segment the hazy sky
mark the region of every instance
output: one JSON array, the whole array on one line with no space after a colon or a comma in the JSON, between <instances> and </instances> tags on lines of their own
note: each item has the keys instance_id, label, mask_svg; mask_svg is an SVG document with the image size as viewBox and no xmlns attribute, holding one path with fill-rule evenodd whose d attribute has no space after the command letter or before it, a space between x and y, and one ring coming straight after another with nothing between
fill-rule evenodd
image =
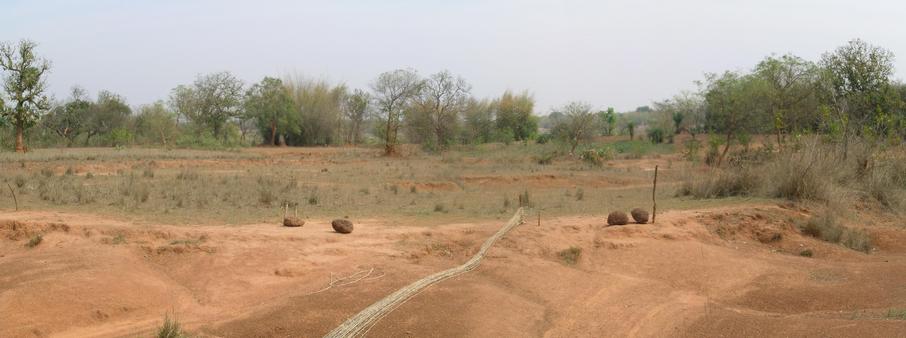
<instances>
[{"instance_id":1,"label":"hazy sky","mask_svg":"<svg viewBox=\"0 0 906 338\"><path fill-rule=\"evenodd\" d=\"M167 98L172 87L192 82L197 74L229 70L250 84L266 75L279 76L293 73L345 83L351 87L366 87L380 72L410 66L424 75L447 69L468 79L476 96L495 96L508 89L534 92L539 114L572 100L587 101L595 106L629 110L692 88L704 72L748 69L770 53L792 53L811 60L853 38L861 38L895 52L898 79L906 73L906 4L902 1L771 0L613 1L545 1L523 0L499 1L322 1L128 1L94 0L72 1L0 0L0 40L11 41L27 38L39 42L39 53L53 61L50 89L59 99L67 96L70 87L77 84L93 93L104 88L125 96L133 106Z\"/></svg>"}]
</instances>

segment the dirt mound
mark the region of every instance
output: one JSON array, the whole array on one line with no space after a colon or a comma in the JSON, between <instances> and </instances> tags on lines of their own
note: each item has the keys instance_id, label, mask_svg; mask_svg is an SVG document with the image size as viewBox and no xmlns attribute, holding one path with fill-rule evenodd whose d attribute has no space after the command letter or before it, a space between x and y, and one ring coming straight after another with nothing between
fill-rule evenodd
<instances>
[{"instance_id":1,"label":"dirt mound","mask_svg":"<svg viewBox=\"0 0 906 338\"><path fill-rule=\"evenodd\" d=\"M800 235L790 226L804 211L763 205L659 213L657 226L630 224L618 227L601 227L601 217L577 216L544 218L539 226L532 222L515 228L487 253L485 260L472 272L426 289L383 319L370 332L370 336L627 336L650 337L673 336L855 336L895 337L906 331L906 321L888 319L888 311L906 304L902 281L906 279L906 252L898 251L906 234L902 229L881 224L870 228L882 249L869 255ZM394 220L358 220L357 236L340 237L322 228L306 227L287 231L268 222L238 226L152 226L74 217L66 218L69 230L37 219L52 219L36 213L15 223L0 222L3 237L14 231L48 231L40 250L30 250L21 245L0 245L0 313L9 314L0 328L0 337L37 335L64 336L148 336L166 313L178 312L183 325L198 336L287 336L300 332L319 337L368 305L425 276L464 263L499 224L495 222L446 224L427 228ZM569 264L561 253L565 248L582 256ZM814 249L814 257L798 256L801 247ZM90 227L91 236L82 235Z\"/></svg>"},{"instance_id":2,"label":"dirt mound","mask_svg":"<svg viewBox=\"0 0 906 338\"><path fill-rule=\"evenodd\" d=\"M62 223L29 223L12 220L7 220L5 221L0 221L0 234L7 239L17 241L23 239L29 238L35 235L58 231L66 232L70 232L70 226Z\"/></svg>"},{"instance_id":3,"label":"dirt mound","mask_svg":"<svg viewBox=\"0 0 906 338\"><path fill-rule=\"evenodd\" d=\"M331 223L333 229L338 233L345 234L350 234L353 230L353 224L351 221L344 219L334 219Z\"/></svg>"},{"instance_id":4,"label":"dirt mound","mask_svg":"<svg viewBox=\"0 0 906 338\"><path fill-rule=\"evenodd\" d=\"M607 220L608 225L624 225L628 224L628 217L624 212L618 211L613 211L608 215Z\"/></svg>"},{"instance_id":5,"label":"dirt mound","mask_svg":"<svg viewBox=\"0 0 906 338\"><path fill-rule=\"evenodd\" d=\"M305 221L301 219L294 217L285 217L283 221L283 226L288 227L302 227L305 223Z\"/></svg>"},{"instance_id":6,"label":"dirt mound","mask_svg":"<svg viewBox=\"0 0 906 338\"><path fill-rule=\"evenodd\" d=\"M635 222L641 224L645 224L649 221L649 216L648 212L644 210L639 208L634 208L636 209L631 210L631 215Z\"/></svg>"}]
</instances>

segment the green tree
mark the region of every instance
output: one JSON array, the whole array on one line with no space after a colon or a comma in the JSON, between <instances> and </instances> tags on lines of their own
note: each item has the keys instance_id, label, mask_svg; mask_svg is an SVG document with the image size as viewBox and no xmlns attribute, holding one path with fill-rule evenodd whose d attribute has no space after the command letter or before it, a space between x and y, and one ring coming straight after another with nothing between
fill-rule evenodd
<instances>
[{"instance_id":1,"label":"green tree","mask_svg":"<svg viewBox=\"0 0 906 338\"><path fill-rule=\"evenodd\" d=\"M465 144L470 143L475 143L479 144L491 142L494 136L495 124L494 105L490 100L486 99L479 100L474 98L469 98L463 113L464 127L462 130L461 142Z\"/></svg>"},{"instance_id":2,"label":"green tree","mask_svg":"<svg viewBox=\"0 0 906 338\"><path fill-rule=\"evenodd\" d=\"M818 82L818 67L813 63L792 55L784 55L780 57L769 57L759 63L755 68L754 74L766 82L766 94L772 120L773 130L778 144L783 145L785 135L793 130L799 130L813 128L817 122L817 101L816 90Z\"/></svg>"},{"instance_id":3,"label":"green tree","mask_svg":"<svg viewBox=\"0 0 906 338\"><path fill-rule=\"evenodd\" d=\"M880 134L889 122L890 109L894 102L890 101L890 79L893 73L893 53L880 47L871 45L864 41L857 39L822 56L820 63L823 68L823 82L828 94L827 99L836 122L842 126L843 138L843 155L846 159L848 152L849 136L873 136L865 134Z\"/></svg>"},{"instance_id":4,"label":"green tree","mask_svg":"<svg viewBox=\"0 0 906 338\"><path fill-rule=\"evenodd\" d=\"M348 132L347 142L349 142L354 145L358 145L361 141L363 125L367 116L369 106L372 100L370 94L360 89L355 89L352 94L347 97L344 111L347 119L350 125Z\"/></svg>"},{"instance_id":5,"label":"green tree","mask_svg":"<svg viewBox=\"0 0 906 338\"><path fill-rule=\"evenodd\" d=\"M635 129L636 127L636 122L631 120L630 120L626 122L625 127L630 137L630 141L634 140Z\"/></svg>"},{"instance_id":6,"label":"green tree","mask_svg":"<svg viewBox=\"0 0 906 338\"><path fill-rule=\"evenodd\" d=\"M609 107L606 111L602 111L598 112L599 123L603 128L603 135L608 136L613 136L615 130L617 122L617 117L615 112L613 108Z\"/></svg>"},{"instance_id":7,"label":"green tree","mask_svg":"<svg viewBox=\"0 0 906 338\"><path fill-rule=\"evenodd\" d=\"M400 69L380 74L371 86L374 93L380 119L383 124L383 131L385 151L386 156L396 154L396 146L398 142L398 132L404 111L410 103L412 99L418 95L422 87L422 81L414 70L406 69Z\"/></svg>"},{"instance_id":8,"label":"green tree","mask_svg":"<svg viewBox=\"0 0 906 338\"><path fill-rule=\"evenodd\" d=\"M511 91L506 91L494 104L497 110L496 115L496 123L498 131L503 134L512 136L514 141L524 141L529 139L537 133L538 125L538 119L533 113L534 103L534 99L527 91L515 96Z\"/></svg>"},{"instance_id":9,"label":"green tree","mask_svg":"<svg viewBox=\"0 0 906 338\"><path fill-rule=\"evenodd\" d=\"M702 95L698 93L688 92L684 91L674 96L672 100L675 107L675 112L682 114L682 120L678 128L685 131L689 132L693 139L696 139L697 134L704 132L705 124L705 104Z\"/></svg>"},{"instance_id":10,"label":"green tree","mask_svg":"<svg viewBox=\"0 0 906 338\"><path fill-rule=\"evenodd\" d=\"M44 93L46 89L46 77L50 67L49 61L38 57L35 53L36 43L24 39L16 46L6 43L0 43L0 68L8 73L3 78L4 89L10 100L11 107L0 106L0 115L15 127L15 152L26 152L24 141L24 131L34 125L45 111L50 108L49 102Z\"/></svg>"},{"instance_id":11,"label":"green tree","mask_svg":"<svg viewBox=\"0 0 906 338\"><path fill-rule=\"evenodd\" d=\"M67 146L71 146L83 130L83 124L90 114L92 106L92 102L87 97L83 88L77 87L73 87L71 91L71 95L68 101L61 105L55 107L44 117L43 124L45 127L51 130L66 141Z\"/></svg>"},{"instance_id":12,"label":"green tree","mask_svg":"<svg viewBox=\"0 0 906 338\"><path fill-rule=\"evenodd\" d=\"M166 147L170 146L171 142L177 138L179 129L176 120L175 114L167 109L166 105L162 101L158 101L152 104L139 107L135 122L135 128L137 136L141 138L143 142L156 143Z\"/></svg>"},{"instance_id":13,"label":"green tree","mask_svg":"<svg viewBox=\"0 0 906 338\"><path fill-rule=\"evenodd\" d=\"M672 119L674 123L674 134L680 134L682 131L682 124L685 117L685 115L680 111L674 111L672 114Z\"/></svg>"},{"instance_id":14,"label":"green tree","mask_svg":"<svg viewBox=\"0 0 906 338\"><path fill-rule=\"evenodd\" d=\"M84 123L84 131L86 135L85 145L89 145L92 137L99 135L107 135L116 129L125 127L129 121L131 114L131 109L125 101L123 97L108 91L100 91L98 95L96 102L91 105Z\"/></svg>"},{"instance_id":15,"label":"green tree","mask_svg":"<svg viewBox=\"0 0 906 338\"><path fill-rule=\"evenodd\" d=\"M720 166L728 151L733 139L740 133L756 133L760 131L759 126L765 125L763 117L770 116L766 112L766 97L765 82L757 76L740 74L735 72L726 72L721 75L707 74L707 91L705 96L707 107L707 120L712 131L725 135L724 149L717 159L716 166Z\"/></svg>"},{"instance_id":16,"label":"green tree","mask_svg":"<svg viewBox=\"0 0 906 338\"><path fill-rule=\"evenodd\" d=\"M297 122L297 128L293 128L287 135L287 144L294 145L325 145L339 143L342 139L342 122L344 101L347 95L347 88L343 85L332 85L325 81L320 80L316 81L297 77L298 78L283 80L293 102L293 113Z\"/></svg>"},{"instance_id":17,"label":"green tree","mask_svg":"<svg viewBox=\"0 0 906 338\"><path fill-rule=\"evenodd\" d=\"M245 112L247 116L256 120L263 135L268 135L268 145L278 145L277 133L284 134L288 131L298 133L299 127L297 116L293 111L293 101L280 79L266 77L260 82L255 84L248 89L244 103Z\"/></svg>"},{"instance_id":18,"label":"green tree","mask_svg":"<svg viewBox=\"0 0 906 338\"><path fill-rule=\"evenodd\" d=\"M199 75L191 87L182 85L178 86L171 91L170 103L178 113L183 116L200 131L210 131L214 136L222 139L226 139L225 127L230 120L240 116L243 84L240 80L227 71L204 75Z\"/></svg>"}]
</instances>

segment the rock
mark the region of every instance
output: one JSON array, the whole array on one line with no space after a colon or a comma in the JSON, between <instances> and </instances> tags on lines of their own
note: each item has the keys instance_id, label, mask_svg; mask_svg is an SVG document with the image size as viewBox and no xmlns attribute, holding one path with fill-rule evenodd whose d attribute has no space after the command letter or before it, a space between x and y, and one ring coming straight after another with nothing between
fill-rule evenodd
<instances>
[{"instance_id":1,"label":"rock","mask_svg":"<svg viewBox=\"0 0 906 338\"><path fill-rule=\"evenodd\" d=\"M618 211L614 211L609 214L607 220L608 225L624 225L628 224L628 217L624 212Z\"/></svg>"},{"instance_id":2,"label":"rock","mask_svg":"<svg viewBox=\"0 0 906 338\"><path fill-rule=\"evenodd\" d=\"M294 217L285 217L283 223L284 227L301 227L305 224L304 220Z\"/></svg>"},{"instance_id":3,"label":"rock","mask_svg":"<svg viewBox=\"0 0 906 338\"><path fill-rule=\"evenodd\" d=\"M649 218L649 216L648 212L640 208L636 208L631 211L631 215L634 220L638 223L640 224L644 224L648 222Z\"/></svg>"},{"instance_id":4,"label":"rock","mask_svg":"<svg viewBox=\"0 0 906 338\"><path fill-rule=\"evenodd\" d=\"M334 230L339 233L346 234L353 232L353 224L351 221L344 219L336 219L331 222L331 224Z\"/></svg>"}]
</instances>

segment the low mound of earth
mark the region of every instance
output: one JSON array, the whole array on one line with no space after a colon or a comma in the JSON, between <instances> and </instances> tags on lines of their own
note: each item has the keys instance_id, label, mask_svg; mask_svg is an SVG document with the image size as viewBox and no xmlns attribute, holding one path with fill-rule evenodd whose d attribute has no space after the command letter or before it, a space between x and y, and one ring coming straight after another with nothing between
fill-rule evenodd
<instances>
[{"instance_id":1,"label":"low mound of earth","mask_svg":"<svg viewBox=\"0 0 906 338\"><path fill-rule=\"evenodd\" d=\"M906 321L887 317L888 309L906 309L906 230L881 219L869 228L877 248L869 255L800 235L790 221L807 216L807 210L767 205L658 213L657 223L607 227L603 217L565 217L530 221L509 233L490 252L478 269L431 287L401 306L370 329L369 336L590 336L729 336L896 337L906 332ZM356 220L356 231L348 236L332 232L329 220L308 220L304 228L286 228L274 223L237 226L189 226L141 225L83 215L42 212L19 212L0 215L0 313L5 314L0 337L128 337L150 334L168 312L196 335L223 337L274 336L319 337L376 300L422 277L465 262L504 221L420 227L380 220ZM38 233L44 240L32 249L24 244ZM580 252L575 262L562 259L563 251ZM798 255L805 248L814 252L811 258Z\"/></svg>"}]
</instances>

